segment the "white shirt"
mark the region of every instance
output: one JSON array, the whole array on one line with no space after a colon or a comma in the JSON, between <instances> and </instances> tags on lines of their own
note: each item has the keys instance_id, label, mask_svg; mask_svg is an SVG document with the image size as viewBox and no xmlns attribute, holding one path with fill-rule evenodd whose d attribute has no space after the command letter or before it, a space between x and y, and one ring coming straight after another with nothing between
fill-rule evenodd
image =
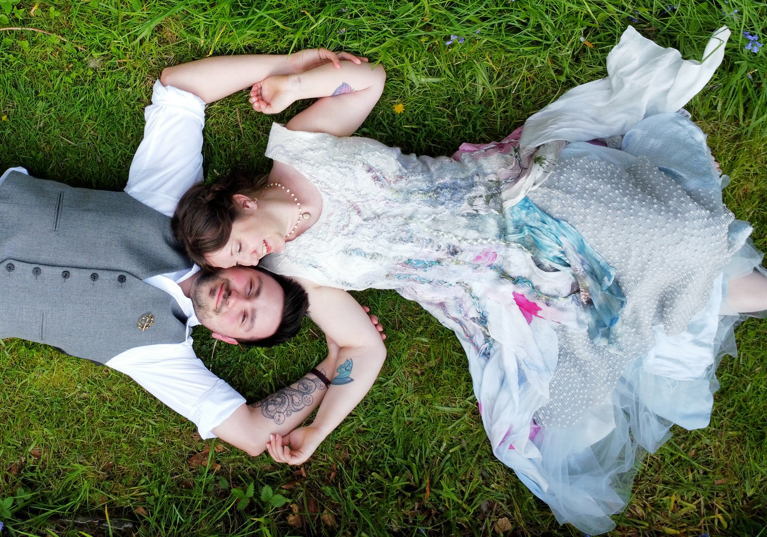
<instances>
[{"instance_id":1,"label":"white shirt","mask_svg":"<svg viewBox=\"0 0 767 537\"><path fill-rule=\"evenodd\" d=\"M154 276L143 281L169 293L177 302L188 319L186 326L186 340L182 343L144 346L130 349L112 358L106 365L129 376L161 401L180 414L195 423L202 438L216 437L211 431L228 418L245 400L238 392L206 368L193 351L191 333L193 327L199 324L190 299L185 296L178 284L196 273L200 269L195 266L177 273ZM144 137L134 157L125 191L134 198L170 217L173 213L180 198L192 184L202 180L202 132L205 121L205 103L195 95L172 87L164 87L158 80L154 86L151 105L146 108ZM0 186L11 171L28 174L24 168L10 168L0 178Z\"/></svg>"}]
</instances>

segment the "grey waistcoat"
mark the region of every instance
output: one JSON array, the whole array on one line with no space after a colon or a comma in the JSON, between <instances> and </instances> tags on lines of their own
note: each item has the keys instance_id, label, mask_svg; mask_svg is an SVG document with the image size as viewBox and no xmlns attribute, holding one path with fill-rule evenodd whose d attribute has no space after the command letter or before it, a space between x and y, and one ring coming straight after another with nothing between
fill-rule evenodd
<instances>
[{"instance_id":1,"label":"grey waistcoat","mask_svg":"<svg viewBox=\"0 0 767 537\"><path fill-rule=\"evenodd\" d=\"M175 301L169 294L141 281L151 276L183 270L193 265L179 248L170 231L169 218L137 201L126 193L72 188L60 183L32 178L13 171L0 186L0 339L11 337L52 345L68 354L102 363L130 348L147 345L180 343L186 339L186 320Z\"/></svg>"}]
</instances>

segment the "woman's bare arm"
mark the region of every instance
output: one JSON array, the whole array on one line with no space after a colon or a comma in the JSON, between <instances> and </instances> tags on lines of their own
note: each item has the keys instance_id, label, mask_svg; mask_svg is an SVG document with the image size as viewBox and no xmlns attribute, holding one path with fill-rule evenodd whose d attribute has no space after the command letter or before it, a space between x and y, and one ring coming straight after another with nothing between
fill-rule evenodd
<instances>
[{"instance_id":1,"label":"woman's bare arm","mask_svg":"<svg viewBox=\"0 0 767 537\"><path fill-rule=\"evenodd\" d=\"M309 296L311 306L309 312L312 319L340 348L332 376L332 382L312 424L295 430L286 436L273 435L268 447L270 455L278 462L300 464L307 460L325 438L336 428L367 394L375 381L386 357L386 349L378 330L367 318L367 314L351 295L342 290L318 286L301 281Z\"/></svg>"},{"instance_id":2,"label":"woman's bare arm","mask_svg":"<svg viewBox=\"0 0 767 537\"><path fill-rule=\"evenodd\" d=\"M290 130L313 132L325 132L338 136L347 136L352 134L364 121L381 96L387 75L381 65L374 66L364 63L359 64L343 61L338 69L325 65L297 75L271 77L254 85L251 94L251 102L255 110L270 114L280 112L298 99L319 98L314 104L291 119L286 126Z\"/></svg>"}]
</instances>

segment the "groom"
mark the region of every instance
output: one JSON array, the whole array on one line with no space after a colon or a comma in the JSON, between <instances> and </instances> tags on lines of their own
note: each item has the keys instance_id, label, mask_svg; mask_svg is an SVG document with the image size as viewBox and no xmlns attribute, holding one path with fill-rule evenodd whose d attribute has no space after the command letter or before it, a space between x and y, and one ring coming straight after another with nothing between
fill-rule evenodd
<instances>
[{"instance_id":1,"label":"groom","mask_svg":"<svg viewBox=\"0 0 767 537\"><path fill-rule=\"evenodd\" d=\"M192 350L191 328L199 323L191 297L201 306L217 337L270 345L287 340L297 332L309 305L304 289L294 281L250 268L238 267L215 274L203 274L192 267L171 236L168 218L124 193L71 188L64 184L32 178L18 167L0 175L0 339L14 337L51 345L66 353L106 365L127 374L170 407L194 422L203 438L218 437L256 456L265 450L271 433L287 434L295 428L322 402L336 364L338 350L332 345L330 355L311 372L296 383L250 407L242 396L206 368ZM363 329L381 339L367 318ZM243 312L253 319L253 323L237 324ZM345 348L355 345L352 340L338 342ZM288 397L298 390L304 397Z\"/></svg>"},{"instance_id":2,"label":"groom","mask_svg":"<svg viewBox=\"0 0 767 537\"><path fill-rule=\"evenodd\" d=\"M288 435L326 398L312 425L290 439L300 454L303 445L307 458L323 438L349 413L350 394L363 388L366 382L330 386L337 363L352 358L368 367L356 370L374 379L386 355L381 336L360 307L351 316L335 316L329 306L339 299L314 292L309 310L302 285L254 269L238 267L212 275L200 274L178 249L170 233L169 217L189 184L202 178L201 153L204 104L198 97L157 83L147 112L144 138L132 163L128 185L123 193L86 190L28 177L24 168L9 169L0 178L0 338L15 337L50 344L68 353L104 364L127 374L170 407L196 424L203 438L217 437L256 456L265 450L272 434ZM239 394L205 367L192 350L191 328L199 323L191 298L200 306L200 317L219 339L233 343L255 340L271 345L292 337L306 312L327 333L330 355L300 381L250 407ZM264 78L284 69L300 69L326 60L321 51L309 51L309 59L262 56L262 64L249 75ZM311 283L302 283L312 293Z\"/></svg>"}]
</instances>

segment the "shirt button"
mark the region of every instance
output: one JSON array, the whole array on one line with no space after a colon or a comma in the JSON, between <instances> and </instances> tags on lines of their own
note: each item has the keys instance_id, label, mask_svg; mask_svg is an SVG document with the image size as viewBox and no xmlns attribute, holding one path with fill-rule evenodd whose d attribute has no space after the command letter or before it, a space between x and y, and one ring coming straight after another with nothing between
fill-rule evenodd
<instances>
[{"instance_id":1,"label":"shirt button","mask_svg":"<svg viewBox=\"0 0 767 537\"><path fill-rule=\"evenodd\" d=\"M38 276L41 274L41 270L40 267L34 267L32 273L33 271L33 275Z\"/></svg>"},{"instance_id":2,"label":"shirt button","mask_svg":"<svg viewBox=\"0 0 767 537\"><path fill-rule=\"evenodd\" d=\"M15 269L15 265L12 263L8 263L5 267L8 272L13 272Z\"/></svg>"},{"instance_id":3,"label":"shirt button","mask_svg":"<svg viewBox=\"0 0 767 537\"><path fill-rule=\"evenodd\" d=\"M118 281L120 284L125 283L126 279L126 276L124 275L119 275L118 277Z\"/></svg>"},{"instance_id":4,"label":"shirt button","mask_svg":"<svg viewBox=\"0 0 767 537\"><path fill-rule=\"evenodd\" d=\"M70 276L71 275L69 271L66 270L62 272L61 275L63 279L68 279Z\"/></svg>"},{"instance_id":5,"label":"shirt button","mask_svg":"<svg viewBox=\"0 0 767 537\"><path fill-rule=\"evenodd\" d=\"M94 282L98 280L99 279L99 275L97 273L93 273L90 275L90 279Z\"/></svg>"}]
</instances>

